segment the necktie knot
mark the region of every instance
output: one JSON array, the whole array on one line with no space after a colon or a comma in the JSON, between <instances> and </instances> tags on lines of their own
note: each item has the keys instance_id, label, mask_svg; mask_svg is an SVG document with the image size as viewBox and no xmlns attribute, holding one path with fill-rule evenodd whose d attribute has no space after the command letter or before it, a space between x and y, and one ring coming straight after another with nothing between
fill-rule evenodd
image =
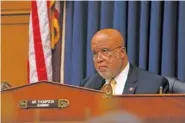
<instances>
[{"instance_id":1,"label":"necktie knot","mask_svg":"<svg viewBox=\"0 0 185 123\"><path fill-rule=\"evenodd\" d=\"M113 79L109 82L110 84L115 86L117 83L115 80L116 79Z\"/></svg>"},{"instance_id":2,"label":"necktie knot","mask_svg":"<svg viewBox=\"0 0 185 123\"><path fill-rule=\"evenodd\" d=\"M112 79L108 82L110 83L105 84L102 88L103 91L109 93L109 92L114 95L115 95L115 91L117 82L116 83L115 79Z\"/></svg>"}]
</instances>

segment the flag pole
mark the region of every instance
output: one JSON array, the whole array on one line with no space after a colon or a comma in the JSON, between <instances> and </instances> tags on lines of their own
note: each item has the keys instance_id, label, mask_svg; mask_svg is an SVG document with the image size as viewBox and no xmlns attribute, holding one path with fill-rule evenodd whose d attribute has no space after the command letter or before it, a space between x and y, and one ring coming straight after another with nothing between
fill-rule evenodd
<instances>
[{"instance_id":1,"label":"flag pole","mask_svg":"<svg viewBox=\"0 0 185 123\"><path fill-rule=\"evenodd\" d=\"M60 75L60 83L62 83L63 85L64 81L64 60L65 56L64 58L65 54L65 32L66 18L66 1L64 0L63 5L63 12L62 27L62 41L61 45L62 43L61 56L61 60Z\"/></svg>"}]
</instances>

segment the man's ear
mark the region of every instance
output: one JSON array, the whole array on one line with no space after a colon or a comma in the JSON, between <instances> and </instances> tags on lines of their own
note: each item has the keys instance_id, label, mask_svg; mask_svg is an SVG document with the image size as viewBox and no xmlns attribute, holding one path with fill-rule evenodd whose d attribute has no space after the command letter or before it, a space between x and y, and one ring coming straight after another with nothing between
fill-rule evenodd
<instances>
[{"instance_id":1,"label":"man's ear","mask_svg":"<svg viewBox=\"0 0 185 123\"><path fill-rule=\"evenodd\" d=\"M123 47L119 50L121 50L121 58L125 58L126 53L126 49Z\"/></svg>"}]
</instances>

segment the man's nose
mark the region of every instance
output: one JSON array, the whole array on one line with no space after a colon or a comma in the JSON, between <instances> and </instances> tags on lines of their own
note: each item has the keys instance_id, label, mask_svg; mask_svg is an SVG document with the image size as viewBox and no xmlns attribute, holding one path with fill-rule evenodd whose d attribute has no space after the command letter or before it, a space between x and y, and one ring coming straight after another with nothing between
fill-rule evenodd
<instances>
[{"instance_id":1,"label":"man's nose","mask_svg":"<svg viewBox=\"0 0 185 123\"><path fill-rule=\"evenodd\" d=\"M97 55L97 62L102 62L104 59L102 54L101 53L100 51Z\"/></svg>"}]
</instances>

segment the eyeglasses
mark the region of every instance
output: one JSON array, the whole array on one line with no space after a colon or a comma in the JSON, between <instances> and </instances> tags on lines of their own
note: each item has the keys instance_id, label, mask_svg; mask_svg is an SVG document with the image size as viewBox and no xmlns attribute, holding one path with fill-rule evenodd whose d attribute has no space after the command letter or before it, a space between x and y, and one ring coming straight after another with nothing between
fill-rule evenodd
<instances>
[{"instance_id":1,"label":"eyeglasses","mask_svg":"<svg viewBox=\"0 0 185 123\"><path fill-rule=\"evenodd\" d=\"M119 46L113 49L110 49L106 48L102 49L98 52L93 52L93 59L96 60L100 55L105 57L109 57L113 55L114 52L112 52L119 48L123 47L124 46Z\"/></svg>"}]
</instances>

